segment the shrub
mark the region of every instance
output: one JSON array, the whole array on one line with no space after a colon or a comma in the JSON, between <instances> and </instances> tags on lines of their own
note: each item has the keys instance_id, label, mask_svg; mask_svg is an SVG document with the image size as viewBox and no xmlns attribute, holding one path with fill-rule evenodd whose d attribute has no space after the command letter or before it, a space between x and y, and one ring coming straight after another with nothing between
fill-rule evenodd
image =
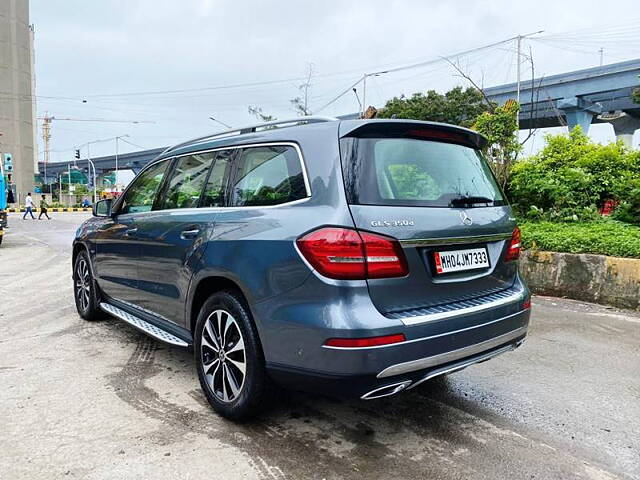
<instances>
[{"instance_id":1,"label":"shrub","mask_svg":"<svg viewBox=\"0 0 640 480\"><path fill-rule=\"evenodd\" d=\"M625 200L635 179L640 176L640 152L631 152L620 142L607 145L602 145L592 142L577 126L568 135L550 135L546 137L547 144L540 153L515 164L512 169L508 192L516 211L525 218L570 221L593 219L597 217L597 210L609 198Z\"/></svg>"},{"instance_id":2,"label":"shrub","mask_svg":"<svg viewBox=\"0 0 640 480\"><path fill-rule=\"evenodd\" d=\"M612 256L640 258L640 228L620 222L605 219L593 222L560 223L548 222L525 222L520 225L522 235L521 240L524 248L571 253L584 253L608 255Z\"/></svg>"},{"instance_id":3,"label":"shrub","mask_svg":"<svg viewBox=\"0 0 640 480\"><path fill-rule=\"evenodd\" d=\"M636 179L629 181L629 187L627 191L620 194L621 202L614 212L614 218L621 221L634 224L640 225L640 179Z\"/></svg>"}]
</instances>

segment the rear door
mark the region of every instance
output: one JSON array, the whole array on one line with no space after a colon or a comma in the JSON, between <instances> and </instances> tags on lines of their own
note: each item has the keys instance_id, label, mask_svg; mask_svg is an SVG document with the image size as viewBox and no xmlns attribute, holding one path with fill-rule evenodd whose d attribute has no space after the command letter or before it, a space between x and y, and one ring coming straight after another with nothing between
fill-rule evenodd
<instances>
[{"instance_id":1,"label":"rear door","mask_svg":"<svg viewBox=\"0 0 640 480\"><path fill-rule=\"evenodd\" d=\"M400 239L407 258L409 270L408 277L368 280L371 298L378 309L386 313L444 304L485 295L509 288L514 282L517 269L515 262L505 262L504 256L515 225L510 209L481 153L467 136L423 124L405 124L397 122L386 125L378 123L370 129L365 128L351 132L341 139L341 152L348 200L356 227Z\"/></svg>"},{"instance_id":2,"label":"rear door","mask_svg":"<svg viewBox=\"0 0 640 480\"><path fill-rule=\"evenodd\" d=\"M191 279L205 250L206 241L212 234L217 214L217 208L225 204L224 187L229 168L229 160L233 152L227 150L184 155L177 158L154 210L143 216L136 222L140 253L138 263L138 286L139 306L159 316L181 325L184 321L186 297Z\"/></svg>"}]
</instances>

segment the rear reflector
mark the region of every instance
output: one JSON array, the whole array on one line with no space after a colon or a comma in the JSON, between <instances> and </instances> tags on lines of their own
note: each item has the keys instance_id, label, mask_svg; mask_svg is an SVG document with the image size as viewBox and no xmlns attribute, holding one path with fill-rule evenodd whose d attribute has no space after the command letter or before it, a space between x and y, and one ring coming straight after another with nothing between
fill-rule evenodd
<instances>
[{"instance_id":1,"label":"rear reflector","mask_svg":"<svg viewBox=\"0 0 640 480\"><path fill-rule=\"evenodd\" d=\"M300 238L296 242L303 256L318 272L327 277L337 279L356 279L401 277L408 275L408 269L403 249L396 239L367 232L361 232L351 229L335 227L325 227L314 231Z\"/></svg>"},{"instance_id":2,"label":"rear reflector","mask_svg":"<svg viewBox=\"0 0 640 480\"><path fill-rule=\"evenodd\" d=\"M331 338L325 341L324 345L334 347L355 348L359 348L377 346L393 344L403 342L406 340L404 334L395 334L391 335L363 338Z\"/></svg>"},{"instance_id":3,"label":"rear reflector","mask_svg":"<svg viewBox=\"0 0 640 480\"><path fill-rule=\"evenodd\" d=\"M508 249L505 257L505 261L511 261L518 260L520 255L521 247L521 233L519 228L515 227L511 237Z\"/></svg>"}]
</instances>

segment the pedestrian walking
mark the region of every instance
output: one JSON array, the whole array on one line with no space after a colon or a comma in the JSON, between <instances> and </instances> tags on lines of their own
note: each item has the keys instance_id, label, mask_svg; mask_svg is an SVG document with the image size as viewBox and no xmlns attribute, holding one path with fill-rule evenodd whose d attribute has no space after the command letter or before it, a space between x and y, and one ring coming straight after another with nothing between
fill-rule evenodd
<instances>
[{"instance_id":1,"label":"pedestrian walking","mask_svg":"<svg viewBox=\"0 0 640 480\"><path fill-rule=\"evenodd\" d=\"M35 220L35 217L33 213L34 203L30 193L29 191L25 199L25 204L26 210L23 216L23 220L25 220L28 213L32 216L30 217Z\"/></svg>"},{"instance_id":2,"label":"pedestrian walking","mask_svg":"<svg viewBox=\"0 0 640 480\"><path fill-rule=\"evenodd\" d=\"M44 214L48 220L52 220L51 219L48 215L47 210L49 206L46 201L45 197L42 197L40 204L40 213L37 220L41 220L42 215Z\"/></svg>"}]
</instances>

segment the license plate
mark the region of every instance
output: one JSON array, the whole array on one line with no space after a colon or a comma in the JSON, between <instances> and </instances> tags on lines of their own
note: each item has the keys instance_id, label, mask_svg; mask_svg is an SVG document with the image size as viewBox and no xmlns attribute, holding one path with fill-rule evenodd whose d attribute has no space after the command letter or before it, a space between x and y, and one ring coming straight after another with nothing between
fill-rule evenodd
<instances>
[{"instance_id":1,"label":"license plate","mask_svg":"<svg viewBox=\"0 0 640 480\"><path fill-rule=\"evenodd\" d=\"M434 259L437 274L485 268L490 266L486 248L473 248L475 249L456 250L448 251L434 252Z\"/></svg>"}]
</instances>

